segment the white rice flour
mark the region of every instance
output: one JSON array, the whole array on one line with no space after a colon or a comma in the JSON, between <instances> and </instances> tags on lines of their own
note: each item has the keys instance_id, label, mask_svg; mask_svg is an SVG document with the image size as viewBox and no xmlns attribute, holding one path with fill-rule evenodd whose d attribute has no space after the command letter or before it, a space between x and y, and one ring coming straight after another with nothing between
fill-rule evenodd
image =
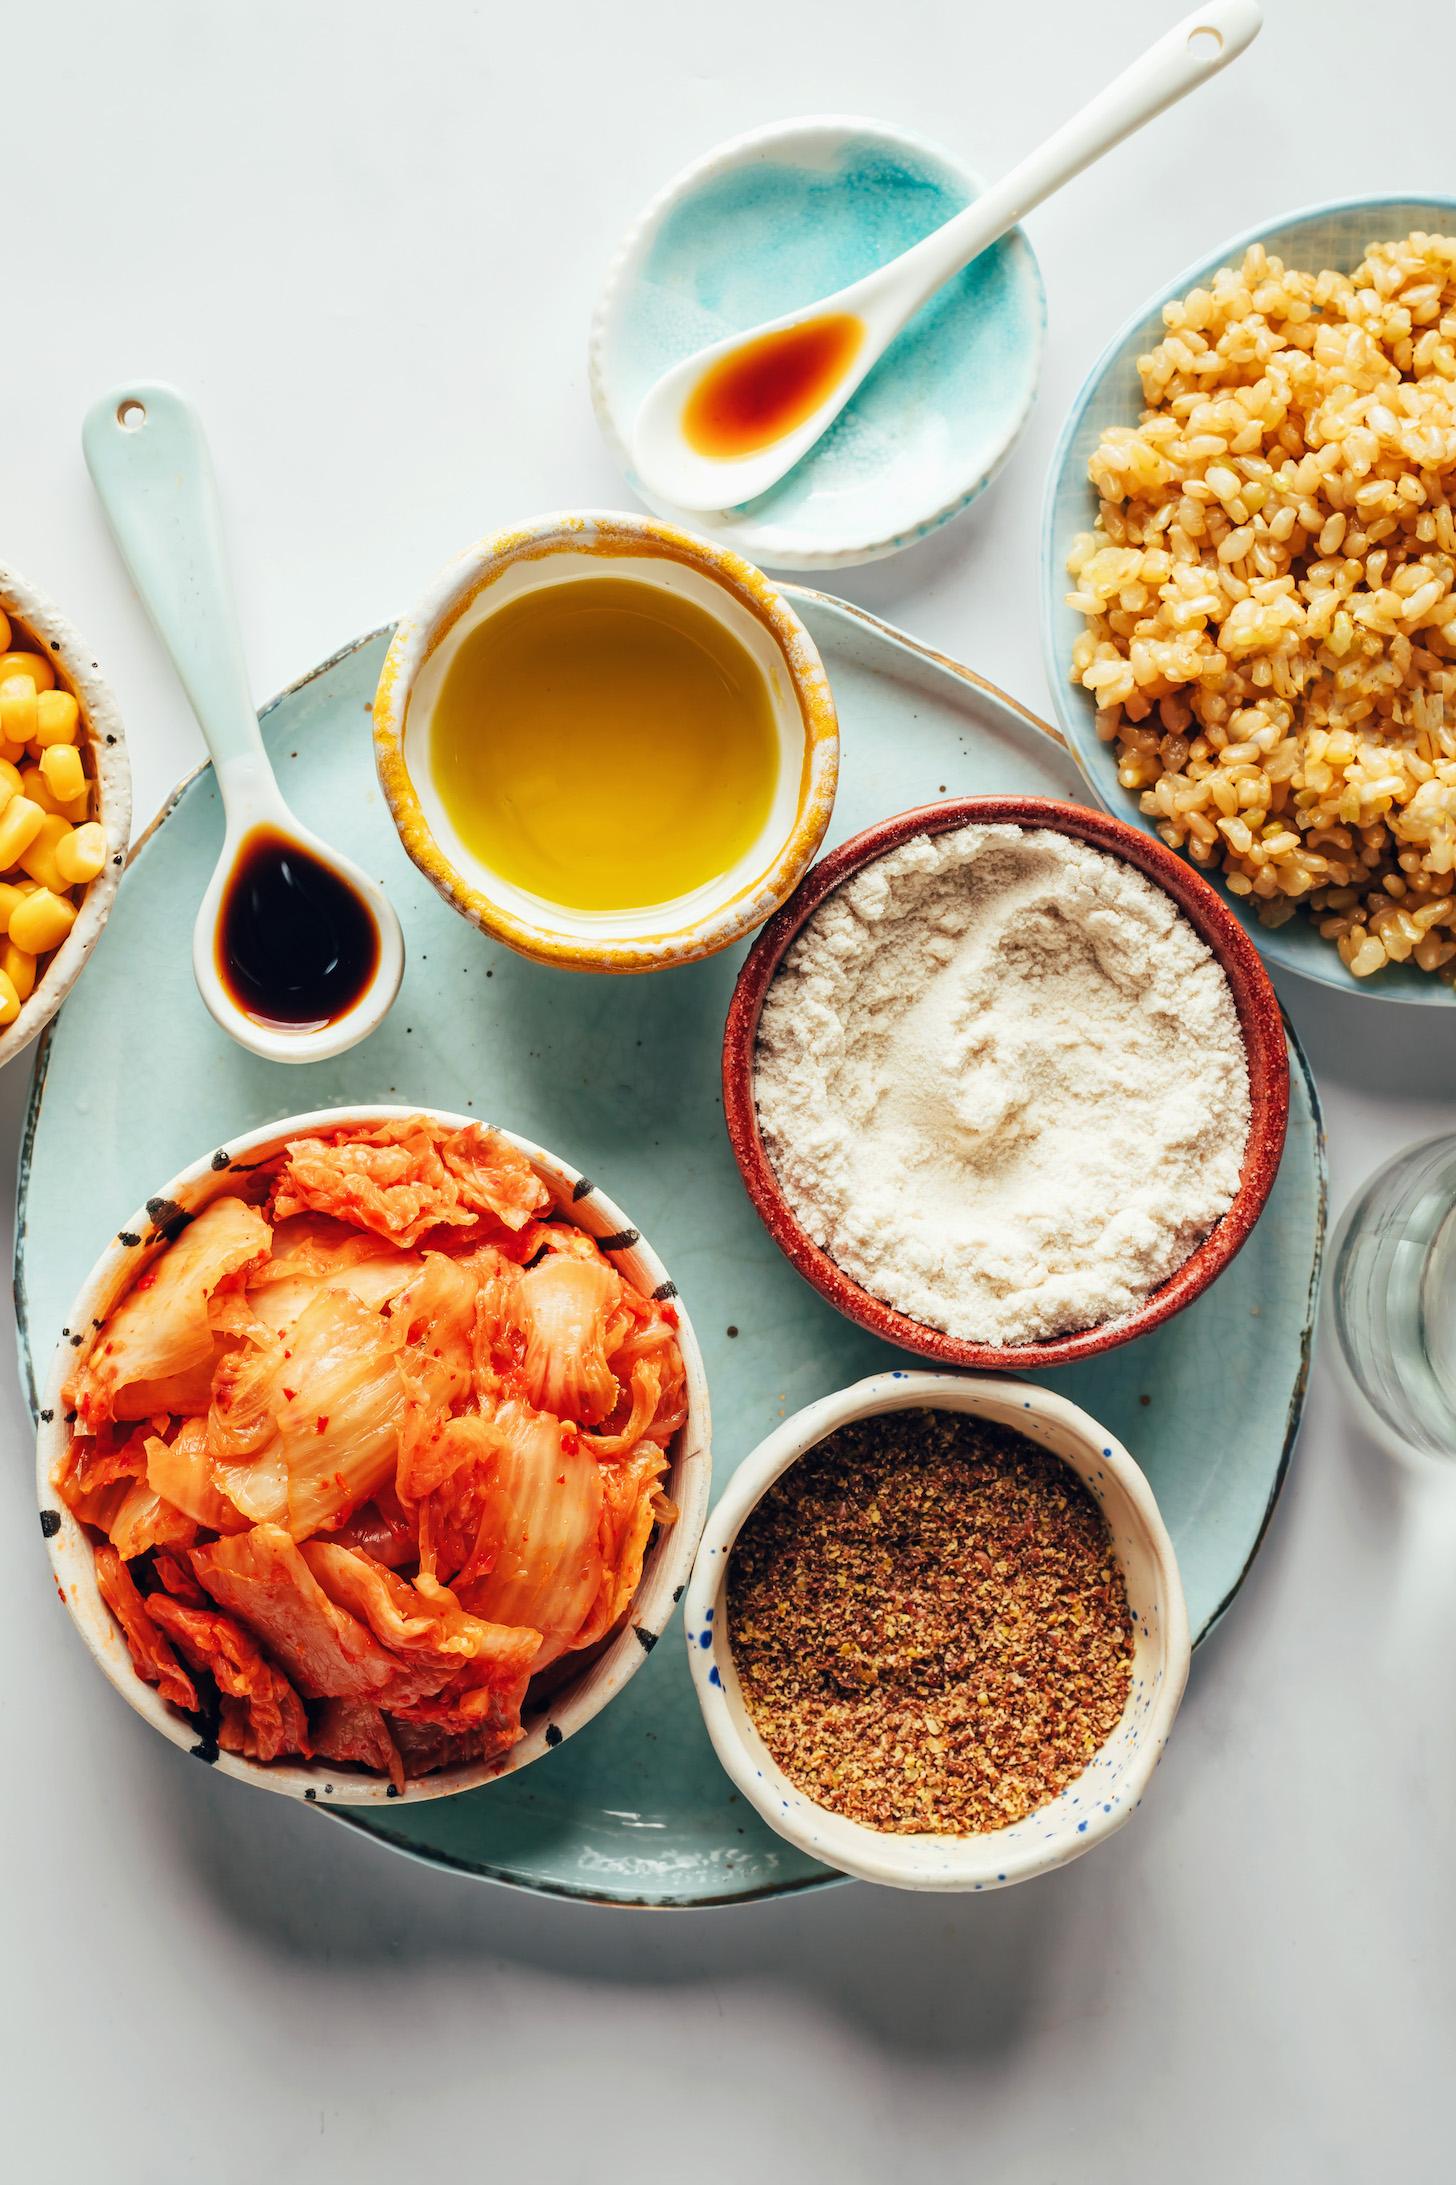
<instances>
[{"instance_id":1,"label":"white rice flour","mask_svg":"<svg viewBox=\"0 0 1456 2185\"><path fill-rule=\"evenodd\" d=\"M1234 1200L1251 1116L1245 1051L1232 997L1219 964L1166 895L1125 863L1050 830L972 826L910 841L858 874L826 899L788 952L764 1004L756 1057L756 1101L768 1155L800 1223L851 1277L900 1311L960 1338L1014 1346L1124 1317L1183 1263Z\"/></svg>"}]
</instances>

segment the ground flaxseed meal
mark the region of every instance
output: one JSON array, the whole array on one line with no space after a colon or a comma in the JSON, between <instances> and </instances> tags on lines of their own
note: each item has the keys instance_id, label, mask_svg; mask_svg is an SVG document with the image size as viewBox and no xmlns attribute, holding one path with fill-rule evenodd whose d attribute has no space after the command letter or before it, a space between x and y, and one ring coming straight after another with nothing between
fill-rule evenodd
<instances>
[{"instance_id":1,"label":"ground flaxseed meal","mask_svg":"<svg viewBox=\"0 0 1456 2185\"><path fill-rule=\"evenodd\" d=\"M1069 1468L1015 1431L962 1413L917 1409L851 1422L806 1454L765 1495L740 1531L728 1569L729 1640L748 1712L776 1762L799 1788L825 1808L884 1832L966 1835L1006 1827L1047 1803L1081 1771L1115 1728L1128 1698L1132 1640L1125 1588L1098 1505Z\"/></svg>"}]
</instances>

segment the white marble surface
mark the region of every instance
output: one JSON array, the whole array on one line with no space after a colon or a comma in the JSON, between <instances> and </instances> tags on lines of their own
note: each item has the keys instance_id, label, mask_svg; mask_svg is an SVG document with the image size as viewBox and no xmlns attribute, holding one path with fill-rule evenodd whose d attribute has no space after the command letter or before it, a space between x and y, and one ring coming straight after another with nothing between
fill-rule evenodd
<instances>
[{"instance_id":1,"label":"white marble surface","mask_svg":"<svg viewBox=\"0 0 1456 2185\"><path fill-rule=\"evenodd\" d=\"M0 1720L5 1758L0 2064L13 2175L145 2181L491 2176L878 2179L894 2173L1010 2180L1354 2181L1451 2167L1442 2093L1452 2042L1456 1477L1402 1470L1365 1440L1324 1350L1287 1493L1243 1598L1205 1651L1157 1788L1134 1826L1078 1866L990 1900L924 1901L858 1888L728 1913L647 1917L533 1901L414 1868L279 1800L244 1793L167 1749L106 1690L55 1607L36 1530L26 1422L9 1359L0 1360L8 1457L0 1485ZM590 417L582 355L593 289L621 228L674 168L725 134L796 111L861 111L917 125L996 173L1179 10L1168 0L995 9L977 0L685 9L672 0L559 0L550 8L370 0L50 1L5 23L2 549L91 636L128 719L142 816L196 753L186 708L105 539L77 444L87 401L129 371L173 378L198 400L213 436L257 691L267 693L402 604L442 558L483 528L546 508L622 498ZM1271 0L1264 38L1228 75L1031 220L1052 315L1046 375L1029 435L984 501L937 540L840 586L1044 709L1032 590L1042 477L1061 413L1107 333L1178 266L1272 211L1344 192L1451 184L1449 88L1456 44L1450 0ZM1374 1009L1293 984L1286 991L1327 1103L1335 1211L1386 1149L1455 1119L1456 1014ZM0 1161L11 1171L26 1089L23 1063L0 1084Z\"/></svg>"}]
</instances>

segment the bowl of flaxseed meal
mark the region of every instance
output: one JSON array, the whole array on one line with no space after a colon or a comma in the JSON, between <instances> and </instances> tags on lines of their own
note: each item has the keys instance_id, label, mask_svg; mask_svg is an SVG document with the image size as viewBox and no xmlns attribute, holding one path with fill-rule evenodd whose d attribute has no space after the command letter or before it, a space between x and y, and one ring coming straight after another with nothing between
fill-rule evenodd
<instances>
[{"instance_id":1,"label":"bowl of flaxseed meal","mask_svg":"<svg viewBox=\"0 0 1456 2185\"><path fill-rule=\"evenodd\" d=\"M1160 843L1103 814L1046 799L951 799L882 821L824 857L760 936L741 972L725 1026L723 1084L727 1130L750 1197L781 1250L832 1305L896 1345L946 1365L1027 1369L1092 1355L1150 1330L1195 1300L1234 1257L1262 1212L1280 1162L1288 1114L1288 1049L1278 1003L1255 946L1207 882Z\"/></svg>"},{"instance_id":2,"label":"bowl of flaxseed meal","mask_svg":"<svg viewBox=\"0 0 1456 2185\"><path fill-rule=\"evenodd\" d=\"M685 1628L700 1705L718 1757L741 1792L774 1829L811 1855L852 1876L908 1888L975 1890L1017 1882L1073 1859L1124 1824L1141 1800L1180 1704L1191 1654L1187 1614L1174 1552L1149 1485L1132 1458L1093 1418L1060 1396L1025 1383L920 1372L886 1372L812 1405L781 1425L740 1467L708 1523L685 1601Z\"/></svg>"}]
</instances>

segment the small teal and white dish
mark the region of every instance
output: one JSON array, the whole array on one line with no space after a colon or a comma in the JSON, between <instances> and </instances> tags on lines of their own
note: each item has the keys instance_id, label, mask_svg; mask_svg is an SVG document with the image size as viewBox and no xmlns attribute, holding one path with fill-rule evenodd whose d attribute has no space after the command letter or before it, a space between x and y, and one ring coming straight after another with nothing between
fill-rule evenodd
<instances>
[{"instance_id":1,"label":"small teal and white dish","mask_svg":"<svg viewBox=\"0 0 1456 2185\"><path fill-rule=\"evenodd\" d=\"M1118 784L1116 751L1097 737L1093 695L1069 679L1073 646L1086 624L1065 600L1072 583L1065 566L1076 536L1094 527L1098 502L1087 474L1089 459L1107 426L1136 424L1145 408L1136 361L1162 338L1164 305L1209 282L1220 268L1237 265L1253 243L1300 269L1349 271L1360 262L1370 244L1421 229L1449 234L1456 226L1456 197L1430 194L1364 197L1312 206L1240 234L1177 275L1117 333L1087 375L1065 422L1050 466L1042 523L1040 584L1043 649L1057 720L1090 788L1106 810L1151 834L1157 824L1140 811L1138 797ZM1450 986L1410 964L1389 964L1373 976L1358 980L1303 913L1278 928L1266 926L1209 871L1212 880L1272 965L1362 998L1452 1007Z\"/></svg>"},{"instance_id":2,"label":"small teal and white dish","mask_svg":"<svg viewBox=\"0 0 1456 2185\"><path fill-rule=\"evenodd\" d=\"M590 338L590 378L598 420L637 494L655 511L779 569L823 569L880 559L931 533L974 499L1000 467L1029 415L1038 376L1045 324L1045 294L1034 254L1018 228L966 268L918 313L819 444L772 489L739 509L691 518L645 491L627 457L630 431L643 397L669 367L705 346L847 285L914 244L981 193L980 179L934 145L878 122L831 115L776 124L733 140L682 172L655 199L626 238L606 279Z\"/></svg>"},{"instance_id":3,"label":"small teal and white dish","mask_svg":"<svg viewBox=\"0 0 1456 2185\"><path fill-rule=\"evenodd\" d=\"M1070 1862L1119 1829L1139 1806L1181 1703L1190 1664L1189 1622L1176 1556L1149 1483L1125 1448L1086 1411L1048 1389L1010 1379L890 1369L809 1405L784 1422L744 1460L709 1518L684 1601L684 1626L694 1684L714 1751L738 1790L767 1824L806 1854L856 1878L910 1890L975 1891L1011 1885ZM918 1407L964 1412L1014 1428L1064 1462L1082 1480L1104 1513L1126 1588L1133 1633L1130 1694L1117 1728L1081 1773L1053 1801L1008 1827L971 1836L884 1833L827 1810L801 1792L773 1760L750 1718L735 1671L726 1583L736 1536L766 1491L807 1451L852 1420Z\"/></svg>"}]
</instances>

